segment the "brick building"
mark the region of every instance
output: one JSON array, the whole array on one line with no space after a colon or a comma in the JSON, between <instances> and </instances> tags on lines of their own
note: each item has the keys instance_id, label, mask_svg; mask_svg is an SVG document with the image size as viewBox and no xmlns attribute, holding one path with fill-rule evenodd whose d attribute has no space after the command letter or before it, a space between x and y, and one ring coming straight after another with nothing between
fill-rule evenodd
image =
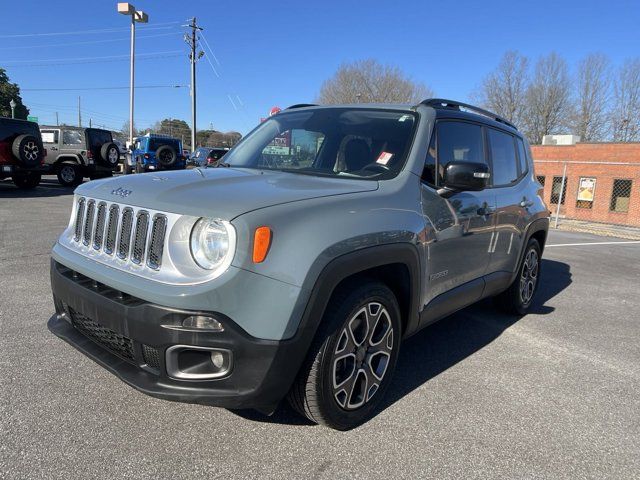
<instances>
[{"instance_id":1,"label":"brick building","mask_svg":"<svg viewBox=\"0 0 640 480\"><path fill-rule=\"evenodd\" d=\"M575 143L566 145L532 145L532 152L536 174L540 183L544 184L544 198L554 216L560 200L560 217L588 221L640 227L640 143ZM565 165L566 171L564 191L561 195Z\"/></svg>"}]
</instances>

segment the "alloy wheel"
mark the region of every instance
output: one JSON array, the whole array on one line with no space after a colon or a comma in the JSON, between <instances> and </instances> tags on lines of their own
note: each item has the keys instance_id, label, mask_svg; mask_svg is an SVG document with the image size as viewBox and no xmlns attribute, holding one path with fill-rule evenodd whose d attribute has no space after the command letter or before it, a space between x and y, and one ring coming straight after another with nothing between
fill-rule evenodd
<instances>
[{"instance_id":1,"label":"alloy wheel","mask_svg":"<svg viewBox=\"0 0 640 480\"><path fill-rule=\"evenodd\" d=\"M539 268L539 258L536 250L532 248L527 252L524 263L520 279L520 297L523 305L528 305L531 301L537 284Z\"/></svg>"},{"instance_id":2,"label":"alloy wheel","mask_svg":"<svg viewBox=\"0 0 640 480\"><path fill-rule=\"evenodd\" d=\"M73 183L76 177L75 167L71 166L63 166L60 171L60 175L63 180L68 183Z\"/></svg>"},{"instance_id":3,"label":"alloy wheel","mask_svg":"<svg viewBox=\"0 0 640 480\"><path fill-rule=\"evenodd\" d=\"M39 149L37 145L33 142L28 142L24 145L23 149L25 157L28 161L32 161L37 160L39 152Z\"/></svg>"},{"instance_id":4,"label":"alloy wheel","mask_svg":"<svg viewBox=\"0 0 640 480\"><path fill-rule=\"evenodd\" d=\"M371 400L379 389L387 370L393 348L393 339L394 331L388 311L383 305L377 302L370 302L356 312L346 324L339 336L333 356L332 365L333 395L339 406L346 410L356 410Z\"/></svg>"}]
</instances>

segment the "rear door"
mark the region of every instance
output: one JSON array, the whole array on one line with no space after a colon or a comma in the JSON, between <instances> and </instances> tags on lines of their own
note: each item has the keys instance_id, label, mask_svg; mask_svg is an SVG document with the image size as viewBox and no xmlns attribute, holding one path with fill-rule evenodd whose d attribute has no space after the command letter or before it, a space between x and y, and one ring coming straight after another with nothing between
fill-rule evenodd
<instances>
[{"instance_id":1,"label":"rear door","mask_svg":"<svg viewBox=\"0 0 640 480\"><path fill-rule=\"evenodd\" d=\"M42 129L41 133L43 145L47 152L47 156L45 158L46 164L54 164L60 152L60 129Z\"/></svg>"},{"instance_id":2,"label":"rear door","mask_svg":"<svg viewBox=\"0 0 640 480\"><path fill-rule=\"evenodd\" d=\"M446 199L436 193L436 189L443 186L442 176L447 164L452 161L463 161L487 163L487 156L483 128L480 124L457 120L439 120L436 125L426 162L422 188L422 203L426 221L434 227L435 237L427 246L427 301L443 293L465 284L481 278L488 269L490 258L490 246L494 232L494 222L495 198L492 189L476 192L458 192ZM484 282L478 281L470 285L478 284L469 293L468 304L479 299Z\"/></svg>"},{"instance_id":3,"label":"rear door","mask_svg":"<svg viewBox=\"0 0 640 480\"><path fill-rule=\"evenodd\" d=\"M487 141L491 158L493 190L496 198L496 232L491 248L492 255L489 273L498 272L514 272L517 266L521 245L524 240L526 221L528 214L527 209L531 204L529 197L530 185L528 181L529 174L523 142L520 138L508 132L493 128L487 128Z\"/></svg>"}]
</instances>

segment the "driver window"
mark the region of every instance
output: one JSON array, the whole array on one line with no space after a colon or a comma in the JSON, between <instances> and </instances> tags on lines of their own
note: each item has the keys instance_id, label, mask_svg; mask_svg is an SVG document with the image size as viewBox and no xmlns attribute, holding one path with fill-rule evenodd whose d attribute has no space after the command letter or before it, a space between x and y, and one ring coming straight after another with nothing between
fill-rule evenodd
<instances>
[{"instance_id":1,"label":"driver window","mask_svg":"<svg viewBox=\"0 0 640 480\"><path fill-rule=\"evenodd\" d=\"M464 122L450 121L444 121L437 124L437 147L438 163L440 170L444 169L449 162L454 161L464 161L478 163L486 163L484 149L484 145L482 127L476 124Z\"/></svg>"}]
</instances>

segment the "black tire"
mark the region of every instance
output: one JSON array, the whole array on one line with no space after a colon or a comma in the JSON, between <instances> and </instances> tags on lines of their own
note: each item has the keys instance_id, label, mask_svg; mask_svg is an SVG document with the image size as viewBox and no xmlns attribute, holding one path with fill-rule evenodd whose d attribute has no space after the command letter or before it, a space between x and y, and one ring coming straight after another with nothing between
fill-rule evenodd
<instances>
[{"instance_id":1,"label":"black tire","mask_svg":"<svg viewBox=\"0 0 640 480\"><path fill-rule=\"evenodd\" d=\"M144 167L140 161L137 161L135 167L135 173L145 173L145 171Z\"/></svg>"},{"instance_id":2,"label":"black tire","mask_svg":"<svg viewBox=\"0 0 640 480\"><path fill-rule=\"evenodd\" d=\"M347 430L362 424L373 416L390 383L398 358L401 335L400 311L395 296L386 285L373 280L343 286L332 296L317 334L295 382L288 395L288 400L294 409L313 422L339 430ZM370 322L374 325L363 332L363 325ZM356 336L361 340L361 347L357 345ZM369 350L363 354L363 348Z\"/></svg>"},{"instance_id":3,"label":"black tire","mask_svg":"<svg viewBox=\"0 0 640 480\"><path fill-rule=\"evenodd\" d=\"M20 189L32 189L36 187L40 184L41 178L41 173L28 172L26 173L13 174L12 179L13 183Z\"/></svg>"},{"instance_id":4,"label":"black tire","mask_svg":"<svg viewBox=\"0 0 640 480\"><path fill-rule=\"evenodd\" d=\"M538 287L541 270L541 251L539 243L536 239L531 238L528 242L521 259L517 274L514 280L507 290L502 293L495 298L495 303L499 308L507 313L517 315L524 315L531 305Z\"/></svg>"},{"instance_id":5,"label":"black tire","mask_svg":"<svg viewBox=\"0 0 640 480\"><path fill-rule=\"evenodd\" d=\"M128 175L134 173L134 167L128 166L130 165L125 164L123 170L123 174Z\"/></svg>"},{"instance_id":6,"label":"black tire","mask_svg":"<svg viewBox=\"0 0 640 480\"><path fill-rule=\"evenodd\" d=\"M156 151L156 159L164 168L173 166L176 162L177 158L177 152L172 146L168 145L161 145Z\"/></svg>"},{"instance_id":7,"label":"black tire","mask_svg":"<svg viewBox=\"0 0 640 480\"><path fill-rule=\"evenodd\" d=\"M100 149L100 157L104 164L111 168L115 168L119 162L120 156L120 151L115 143L110 142L102 145Z\"/></svg>"},{"instance_id":8,"label":"black tire","mask_svg":"<svg viewBox=\"0 0 640 480\"><path fill-rule=\"evenodd\" d=\"M56 168L56 174L59 182L62 186L69 187L76 187L82 183L83 177L79 166L75 164L65 163L61 163Z\"/></svg>"},{"instance_id":9,"label":"black tire","mask_svg":"<svg viewBox=\"0 0 640 480\"><path fill-rule=\"evenodd\" d=\"M28 168L39 166L44 156L44 149L41 141L33 135L25 134L17 137L12 144L12 154L19 160L21 164Z\"/></svg>"}]
</instances>

